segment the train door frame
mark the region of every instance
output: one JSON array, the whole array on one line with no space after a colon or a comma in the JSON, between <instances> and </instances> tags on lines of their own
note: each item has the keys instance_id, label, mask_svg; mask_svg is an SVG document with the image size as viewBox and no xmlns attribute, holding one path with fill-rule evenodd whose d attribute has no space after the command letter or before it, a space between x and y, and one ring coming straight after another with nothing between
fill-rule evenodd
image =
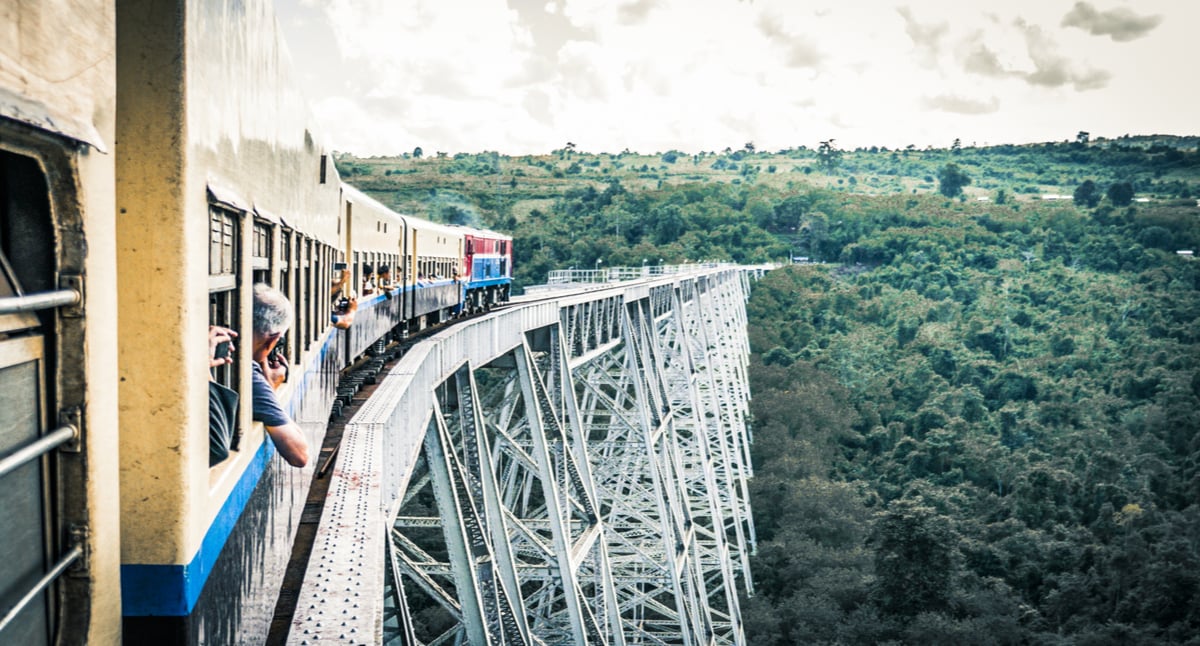
<instances>
[{"instance_id":1,"label":"train door frame","mask_svg":"<svg viewBox=\"0 0 1200 646\"><path fill-rule=\"evenodd\" d=\"M37 252L49 252L48 275L33 281L23 280L21 274L33 271L25 263L11 268L25 293L4 305L36 312L40 334L40 439L5 457L14 471L35 460L41 464L42 496L45 511L43 576L29 592L46 600L45 624L48 642L72 641L69 635L87 635L91 620L92 588L90 544L91 506L87 484L87 460L90 444L87 410L87 373L85 300L86 216L81 194L79 159L91 152L85 143L65 138L7 119L0 119L0 160L2 181L8 182L8 165L22 158L40 177L39 200L45 200L26 212L23 217L48 219L34 241L21 240ZM19 454L27 454L36 447L40 451L12 466ZM8 190L0 189L5 201L12 197Z\"/></svg>"}]
</instances>

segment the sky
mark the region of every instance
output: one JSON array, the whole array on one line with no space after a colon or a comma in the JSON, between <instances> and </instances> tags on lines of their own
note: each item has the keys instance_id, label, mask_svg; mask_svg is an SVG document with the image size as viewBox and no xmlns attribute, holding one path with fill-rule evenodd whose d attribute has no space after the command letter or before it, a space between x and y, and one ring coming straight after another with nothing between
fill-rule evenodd
<instances>
[{"instance_id":1,"label":"sky","mask_svg":"<svg viewBox=\"0 0 1200 646\"><path fill-rule=\"evenodd\" d=\"M956 138L965 146L1073 140L1079 131L1110 138L1128 134L1200 135L1200 83L1195 74L1200 0L907 0L276 0L278 20L327 146L362 156L402 154L420 147L425 154L494 151L510 155L545 154L573 142L577 150L595 153L720 151L753 143L758 150L782 150L834 139L838 147L949 147Z\"/></svg>"}]
</instances>

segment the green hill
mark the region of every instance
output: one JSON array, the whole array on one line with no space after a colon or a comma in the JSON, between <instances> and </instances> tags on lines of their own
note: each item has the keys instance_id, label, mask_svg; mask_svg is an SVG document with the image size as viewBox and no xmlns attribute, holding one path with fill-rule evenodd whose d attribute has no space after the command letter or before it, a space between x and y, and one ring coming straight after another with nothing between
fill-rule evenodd
<instances>
[{"instance_id":1,"label":"green hill","mask_svg":"<svg viewBox=\"0 0 1200 646\"><path fill-rule=\"evenodd\" d=\"M715 259L753 262L802 256L828 263L785 266L755 284L749 304L754 476L750 492L759 542L752 566L758 595L742 600L748 643L758 646L793 644L1200 644L1200 262L1177 252L1200 249L1200 138L1153 137L973 149L728 151L701 155L592 155L566 150L540 157L473 156L337 160L342 175L388 205L444 221L480 224L513 233L519 284L539 283L550 269Z\"/></svg>"}]
</instances>

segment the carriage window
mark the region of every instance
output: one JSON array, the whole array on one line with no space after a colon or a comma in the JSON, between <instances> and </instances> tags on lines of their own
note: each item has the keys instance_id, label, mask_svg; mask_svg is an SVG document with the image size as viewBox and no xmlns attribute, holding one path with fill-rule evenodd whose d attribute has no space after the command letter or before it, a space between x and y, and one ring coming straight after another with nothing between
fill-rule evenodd
<instances>
[{"instance_id":1,"label":"carriage window","mask_svg":"<svg viewBox=\"0 0 1200 646\"><path fill-rule=\"evenodd\" d=\"M235 260L237 256L237 217L235 213L215 206L210 206L210 253L209 262L210 276L231 276L236 274Z\"/></svg>"},{"instance_id":2,"label":"carriage window","mask_svg":"<svg viewBox=\"0 0 1200 646\"><path fill-rule=\"evenodd\" d=\"M209 324L239 329L239 324L238 227L238 213L210 204L209 305ZM217 382L231 389L237 390L237 363L216 368L214 377Z\"/></svg>"},{"instance_id":3,"label":"carriage window","mask_svg":"<svg viewBox=\"0 0 1200 646\"><path fill-rule=\"evenodd\" d=\"M309 323L307 327L308 339L310 343L318 337L320 330L324 327L322 323L325 319L321 316L321 305L326 299L321 297L319 285L323 282L327 285L327 281L323 278L326 274L326 268L324 260L323 247L320 243L314 241L312 249L313 249L314 266L313 271L314 283L309 295Z\"/></svg>"},{"instance_id":4,"label":"carriage window","mask_svg":"<svg viewBox=\"0 0 1200 646\"><path fill-rule=\"evenodd\" d=\"M293 233L289 230L283 228L280 232L279 263L279 289L293 304L296 300L293 278L294 274L292 270L293 260L292 252L293 246ZM294 348L298 346L293 335L289 335L284 352L291 363L297 358Z\"/></svg>"},{"instance_id":5,"label":"carriage window","mask_svg":"<svg viewBox=\"0 0 1200 646\"><path fill-rule=\"evenodd\" d=\"M294 296L292 292L290 280L291 276L290 272L292 260L291 254L292 242L292 236L290 231L284 230L282 233L280 243L280 281L279 290L292 299Z\"/></svg>"},{"instance_id":6,"label":"carriage window","mask_svg":"<svg viewBox=\"0 0 1200 646\"><path fill-rule=\"evenodd\" d=\"M253 225L252 258L253 282L271 284L271 274L270 270L272 250L272 238L273 228L271 224L267 222L256 220Z\"/></svg>"},{"instance_id":7,"label":"carriage window","mask_svg":"<svg viewBox=\"0 0 1200 646\"><path fill-rule=\"evenodd\" d=\"M307 315L308 309L314 293L313 272L315 263L313 257L313 243L311 239L305 238L303 244L304 269L303 267L304 280L302 290L302 298L305 302L300 307L300 311L304 312L303 321L295 323L297 332L303 329L304 347L305 351L311 347L313 322L311 317Z\"/></svg>"}]
</instances>

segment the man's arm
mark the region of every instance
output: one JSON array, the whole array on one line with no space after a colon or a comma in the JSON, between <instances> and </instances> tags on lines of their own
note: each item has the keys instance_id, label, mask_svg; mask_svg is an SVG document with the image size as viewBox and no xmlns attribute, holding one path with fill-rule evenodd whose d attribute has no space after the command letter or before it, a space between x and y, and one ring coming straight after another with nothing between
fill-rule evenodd
<instances>
[{"instance_id":1,"label":"man's arm","mask_svg":"<svg viewBox=\"0 0 1200 646\"><path fill-rule=\"evenodd\" d=\"M294 421L290 421L285 426L266 426L267 431L280 454L288 464L294 467L303 467L307 465L308 459L308 445L302 430Z\"/></svg>"},{"instance_id":2,"label":"man's arm","mask_svg":"<svg viewBox=\"0 0 1200 646\"><path fill-rule=\"evenodd\" d=\"M305 467L308 462L308 443L302 430L291 418L279 411L278 417L264 422L267 432L281 456L293 467ZM274 367L269 360L260 365L267 384L271 389L271 397L287 377L287 357L280 356ZM283 423L271 424L267 421L277 421Z\"/></svg>"}]
</instances>

